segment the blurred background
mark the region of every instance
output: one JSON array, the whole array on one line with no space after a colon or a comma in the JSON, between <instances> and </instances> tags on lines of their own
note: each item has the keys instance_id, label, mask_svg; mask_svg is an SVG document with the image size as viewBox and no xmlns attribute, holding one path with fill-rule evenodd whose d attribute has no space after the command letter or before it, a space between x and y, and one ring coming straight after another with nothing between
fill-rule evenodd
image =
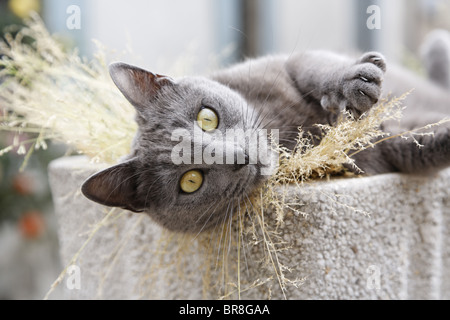
<instances>
[{"instance_id":1,"label":"blurred background","mask_svg":"<svg viewBox=\"0 0 450 320\"><path fill-rule=\"evenodd\" d=\"M422 39L431 30L438 28L450 30L450 0L246 0L89 0L0 0L0 36L7 25L18 24L33 11L39 12L52 33L56 33L68 48L79 48L81 55L91 57L96 51L92 39L96 39L122 60L162 74L182 75L207 73L212 67L225 66L245 58L274 53L287 53L310 49L326 49L348 52L378 50L385 54L390 63L400 63L421 72L419 50ZM51 196L45 170L50 161L65 154L64 146L50 145L48 150L34 153L26 170L18 172L24 157L13 151L0 157L0 299L42 299L62 269L58 257L57 222L53 216ZM15 135L0 131L0 150L12 144Z\"/></svg>"}]
</instances>

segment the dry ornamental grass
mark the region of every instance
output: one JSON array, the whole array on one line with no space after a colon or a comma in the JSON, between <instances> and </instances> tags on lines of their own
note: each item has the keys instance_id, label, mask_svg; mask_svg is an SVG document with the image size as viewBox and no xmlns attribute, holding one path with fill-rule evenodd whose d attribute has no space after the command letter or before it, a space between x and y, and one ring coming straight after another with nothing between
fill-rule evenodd
<instances>
[{"instance_id":1,"label":"dry ornamental grass","mask_svg":"<svg viewBox=\"0 0 450 320\"><path fill-rule=\"evenodd\" d=\"M67 52L57 40L49 34L39 17L34 16L15 37L7 33L5 42L0 43L0 53L4 56L0 62L0 78L4 80L0 87L0 106L3 110L0 125L0 130L16 132L18 137L21 133L35 133L38 137L23 141L17 138L13 144L0 151L0 155L16 150L24 156L24 167L35 149L46 148L46 141L51 140L62 142L70 146L78 153L87 155L91 160L97 162L114 163L127 154L137 127L133 119L134 109L115 87L109 76L104 49L100 45L94 59L88 61L79 57L76 51ZM176 235L165 231L160 245L166 247L168 242L175 243L173 251L162 250L160 254L171 255L168 264L176 264L186 260L192 247L187 247L186 243L198 242L197 250L204 250L204 287L217 289L217 298L240 298L242 293L265 285L271 290L281 290L284 296L287 286L299 287L305 279L288 279L290 267L279 261L278 252L291 250L280 238L285 212L302 213L298 208L300 201L288 196L288 191L295 187L301 188L306 183L314 179L327 177L348 172L344 167L355 166L351 156L390 138L380 127L382 122L401 118L403 108L401 104L403 97L382 101L359 119L354 119L348 114L343 114L337 126L321 126L324 135L319 145L313 146L307 138L299 138L297 151L293 152L277 146L273 146L280 154L278 171L259 189L243 201L230 223L224 226L219 235L204 233L186 242L186 235ZM240 271L245 263L244 256L257 246L265 253L265 263L271 275L242 283ZM87 240L73 258L70 264L75 263L86 246L107 221L124 213L112 209L91 231ZM61 281L67 269L65 268L48 293L47 298ZM22 43L25 36L35 40L29 45ZM432 125L416 130L422 132ZM147 275L140 275L145 279L152 278ZM303 137L300 127L298 137ZM229 258L231 249L234 254ZM165 265L152 266L160 268Z\"/></svg>"}]
</instances>

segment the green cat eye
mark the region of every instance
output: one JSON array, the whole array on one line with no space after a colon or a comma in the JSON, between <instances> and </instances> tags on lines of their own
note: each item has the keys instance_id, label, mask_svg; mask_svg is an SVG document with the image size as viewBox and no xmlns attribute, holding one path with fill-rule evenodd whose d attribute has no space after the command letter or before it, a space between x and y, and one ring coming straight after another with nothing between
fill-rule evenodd
<instances>
[{"instance_id":1,"label":"green cat eye","mask_svg":"<svg viewBox=\"0 0 450 320\"><path fill-rule=\"evenodd\" d=\"M219 119L217 115L212 109L204 107L200 111L197 116L197 121L199 126L205 131L212 131L218 128Z\"/></svg>"},{"instance_id":2,"label":"green cat eye","mask_svg":"<svg viewBox=\"0 0 450 320\"><path fill-rule=\"evenodd\" d=\"M185 173L182 177L180 181L180 184L181 190L187 193L192 193L198 190L202 186L203 180L203 175L200 171L196 170L192 170Z\"/></svg>"}]
</instances>

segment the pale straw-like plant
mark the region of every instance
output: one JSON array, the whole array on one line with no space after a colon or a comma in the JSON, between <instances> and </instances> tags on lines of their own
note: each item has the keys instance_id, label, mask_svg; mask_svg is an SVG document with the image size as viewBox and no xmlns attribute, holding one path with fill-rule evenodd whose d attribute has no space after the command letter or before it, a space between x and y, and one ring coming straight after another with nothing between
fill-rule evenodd
<instances>
[{"instance_id":1,"label":"pale straw-like plant","mask_svg":"<svg viewBox=\"0 0 450 320\"><path fill-rule=\"evenodd\" d=\"M5 35L6 41L0 43L0 53L4 56L0 62L0 109L2 113L0 130L18 133L35 133L34 138L27 140L15 139L13 144L0 151L0 155L14 151L25 155L24 166L35 149L46 148L46 141L57 141L69 145L78 153L86 155L94 162L114 163L127 154L137 127L134 121L134 109L113 84L108 73L104 47L100 47L92 60L81 59L76 51L67 51L56 38L49 34L39 17L35 14L14 37L10 34ZM278 287L286 299L286 286L298 287L304 282L303 278L290 279L287 275L291 269L280 260L278 253L293 250L281 238L286 211L302 214L297 205L303 200L292 197L292 191L315 179L350 173L346 168L352 167L358 172L351 156L392 137L379 129L382 122L389 120L400 120L403 108L401 102L404 97L382 101L359 119L354 119L348 114L343 114L336 126L321 125L323 136L319 145L313 145L300 128L297 148L293 152L277 145L273 146L280 154L278 171L259 189L252 194L245 195L232 220L223 227L219 234L205 232L188 240L186 235L175 235L165 231L161 243L166 249L168 241L176 244L176 250L161 250L162 254L171 254L170 264L187 260L192 241L198 242L197 250L204 250L204 275L205 297L212 287L217 288L216 298L241 298L241 295L262 286L266 286L270 296ZM264 253L263 263L270 272L251 279L241 280L247 257L255 250ZM88 240L80 245L80 249L70 262L75 263L89 241L95 236L105 223L118 213L113 210L89 233ZM60 283L67 269L63 270L47 295ZM151 285L152 274L141 275L144 284ZM425 127L416 131L403 134L423 133ZM33 39L30 44L24 44L24 38ZM125 242L119 246L121 252Z\"/></svg>"}]
</instances>

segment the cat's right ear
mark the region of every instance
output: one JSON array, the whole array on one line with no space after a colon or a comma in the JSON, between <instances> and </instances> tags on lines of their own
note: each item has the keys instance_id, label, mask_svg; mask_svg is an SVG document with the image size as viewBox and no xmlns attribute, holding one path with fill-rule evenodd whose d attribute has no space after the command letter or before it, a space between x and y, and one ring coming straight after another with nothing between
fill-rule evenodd
<instances>
[{"instance_id":1,"label":"cat's right ear","mask_svg":"<svg viewBox=\"0 0 450 320\"><path fill-rule=\"evenodd\" d=\"M110 65L109 69L111 77L113 81L125 97L140 111L144 110L161 89L163 87L173 85L174 83L172 79L166 76L159 75L124 63L118 62Z\"/></svg>"},{"instance_id":2,"label":"cat's right ear","mask_svg":"<svg viewBox=\"0 0 450 320\"><path fill-rule=\"evenodd\" d=\"M87 179L82 185L81 190L84 196L93 201L106 206L123 208L135 212L143 212L144 206L136 196L137 182L137 159L133 159L114 166L97 173Z\"/></svg>"}]
</instances>

